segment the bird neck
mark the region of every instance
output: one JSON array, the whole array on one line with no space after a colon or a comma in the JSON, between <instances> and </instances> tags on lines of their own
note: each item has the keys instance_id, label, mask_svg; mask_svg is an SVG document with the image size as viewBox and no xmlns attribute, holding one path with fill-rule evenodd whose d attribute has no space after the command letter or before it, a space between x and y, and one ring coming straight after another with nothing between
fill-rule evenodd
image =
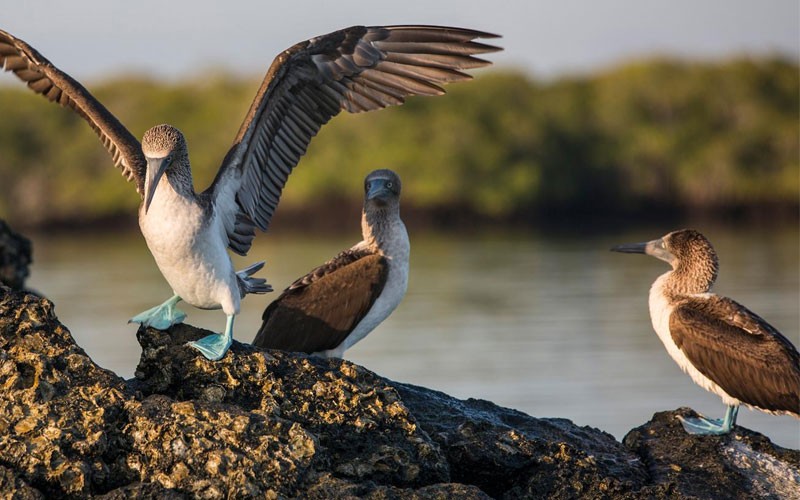
<instances>
[{"instance_id":1,"label":"bird neck","mask_svg":"<svg viewBox=\"0 0 800 500\"><path fill-rule=\"evenodd\" d=\"M191 169L187 166L180 165L180 167L169 170L164 174L166 181L173 191L180 196L188 198L192 198L196 196L194 189Z\"/></svg>"},{"instance_id":2,"label":"bird neck","mask_svg":"<svg viewBox=\"0 0 800 500\"><path fill-rule=\"evenodd\" d=\"M685 258L678 261L673 270L665 274L664 289L666 293L673 296L682 295L689 295L706 293L710 291L716 279L718 270L718 262L715 254L704 255L700 258L689 259Z\"/></svg>"},{"instance_id":3,"label":"bird neck","mask_svg":"<svg viewBox=\"0 0 800 500\"><path fill-rule=\"evenodd\" d=\"M402 223L399 216L399 212L396 207L387 206L378 208L373 207L362 211L362 233L364 241L370 248L381 248L387 243L394 231L395 226Z\"/></svg>"}]
</instances>

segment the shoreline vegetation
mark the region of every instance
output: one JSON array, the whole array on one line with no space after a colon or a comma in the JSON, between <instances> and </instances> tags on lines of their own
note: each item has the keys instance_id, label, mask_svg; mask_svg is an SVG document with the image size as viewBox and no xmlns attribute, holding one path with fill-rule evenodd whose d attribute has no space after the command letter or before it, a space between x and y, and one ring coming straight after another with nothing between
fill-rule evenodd
<instances>
[{"instance_id":1,"label":"shoreline vegetation","mask_svg":"<svg viewBox=\"0 0 800 500\"><path fill-rule=\"evenodd\" d=\"M275 226L350 227L360 204L362 175L375 168L392 168L402 175L404 219L420 226L466 228L476 225L529 225L585 218L593 222L638 221L695 217L717 220L798 222L800 211L800 69L795 62L779 58L737 59L718 62L692 62L676 59L656 59L631 63L590 75L541 81L513 69L476 72L474 81L448 88L448 95L434 99L412 97L405 106L363 115L342 114L323 128L289 180L275 219ZM20 85L0 85L0 216L21 228L46 230L77 226L133 227L139 198L131 184L125 183L90 128L76 115L56 108ZM258 87L258 78L234 78L219 74L203 82L162 83L137 77L119 77L88 87L136 136L157 123L169 122L186 133L198 191L209 185Z\"/></svg>"}]
</instances>

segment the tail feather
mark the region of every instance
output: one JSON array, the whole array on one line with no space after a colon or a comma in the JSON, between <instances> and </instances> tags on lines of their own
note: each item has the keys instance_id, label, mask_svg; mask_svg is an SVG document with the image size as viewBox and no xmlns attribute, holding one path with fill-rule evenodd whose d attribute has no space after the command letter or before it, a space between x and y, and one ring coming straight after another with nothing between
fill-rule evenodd
<instances>
[{"instance_id":1,"label":"tail feather","mask_svg":"<svg viewBox=\"0 0 800 500\"><path fill-rule=\"evenodd\" d=\"M251 265L236 273L241 295L243 297L247 294L262 294L274 291L273 290L272 286L268 284L266 279L260 278L254 278L251 276L260 270L264 267L265 263L266 262L262 261Z\"/></svg>"}]
</instances>

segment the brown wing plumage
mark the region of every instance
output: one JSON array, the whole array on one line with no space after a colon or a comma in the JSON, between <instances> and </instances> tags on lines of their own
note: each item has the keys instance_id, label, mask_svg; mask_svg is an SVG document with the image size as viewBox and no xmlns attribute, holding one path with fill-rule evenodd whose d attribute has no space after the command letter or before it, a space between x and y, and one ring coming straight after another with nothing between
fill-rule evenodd
<instances>
[{"instance_id":1,"label":"brown wing plumage","mask_svg":"<svg viewBox=\"0 0 800 500\"><path fill-rule=\"evenodd\" d=\"M98 101L78 82L55 66L27 43L0 29L0 67L15 74L18 78L27 83L29 88L51 101L72 109L89 123L113 158L114 163L128 180L135 180L138 193L143 196L146 164L139 141Z\"/></svg>"},{"instance_id":2,"label":"brown wing plumage","mask_svg":"<svg viewBox=\"0 0 800 500\"><path fill-rule=\"evenodd\" d=\"M796 348L779 332L756 314L731 299L713 296L700 299L689 298L677 304L670 317L670 329L673 340L697 369L729 394L747 404L771 412L789 412L800 417L800 356Z\"/></svg>"},{"instance_id":3,"label":"brown wing plumage","mask_svg":"<svg viewBox=\"0 0 800 500\"><path fill-rule=\"evenodd\" d=\"M240 210L261 230L267 229L288 177L320 128L343 109L352 112L361 112L402 104L408 95L438 95L445 92L440 85L472 78L462 70L484 66L491 63L473 56L501 49L472 41L477 38L492 38L496 35L466 29L429 26L401 26L373 27L355 26L299 43L277 56L269 69L233 144L209 190L216 197L236 197L223 202L226 210ZM234 250L242 254L245 244Z\"/></svg>"},{"instance_id":4,"label":"brown wing plumage","mask_svg":"<svg viewBox=\"0 0 800 500\"><path fill-rule=\"evenodd\" d=\"M373 253L346 251L293 283L265 310L262 325L252 344L267 348L311 353L332 349L338 346L365 316L384 287L388 274L388 263L384 257Z\"/></svg>"}]
</instances>

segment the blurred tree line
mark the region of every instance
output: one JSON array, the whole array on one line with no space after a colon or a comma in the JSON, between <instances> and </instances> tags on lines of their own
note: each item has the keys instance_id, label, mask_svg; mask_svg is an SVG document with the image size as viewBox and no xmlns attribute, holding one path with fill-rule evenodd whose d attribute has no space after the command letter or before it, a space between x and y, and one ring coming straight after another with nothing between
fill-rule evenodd
<instances>
[{"instance_id":1,"label":"blurred tree line","mask_svg":"<svg viewBox=\"0 0 800 500\"><path fill-rule=\"evenodd\" d=\"M602 73L543 82L514 71L477 71L473 82L449 86L447 97L412 98L402 107L360 115L341 114L324 127L289 180L278 213L311 211L334 199L352 207L360 204L363 175L375 168L393 168L403 177L403 208L414 214L439 213L497 221L524 221L541 215L576 214L646 216L676 210L718 214L733 211L749 213L787 213L796 218L800 204L800 75L797 64L779 59L740 59L717 63L658 59L625 65ZM19 85L0 86L0 216L22 225L134 216L139 199L133 186L125 182L89 127L73 113L60 109ZM152 125L168 122L182 130L187 138L198 191L207 187L227 150L258 87L259 79L234 79L218 74L176 83L164 83L124 76L89 88L138 138Z\"/></svg>"}]
</instances>

